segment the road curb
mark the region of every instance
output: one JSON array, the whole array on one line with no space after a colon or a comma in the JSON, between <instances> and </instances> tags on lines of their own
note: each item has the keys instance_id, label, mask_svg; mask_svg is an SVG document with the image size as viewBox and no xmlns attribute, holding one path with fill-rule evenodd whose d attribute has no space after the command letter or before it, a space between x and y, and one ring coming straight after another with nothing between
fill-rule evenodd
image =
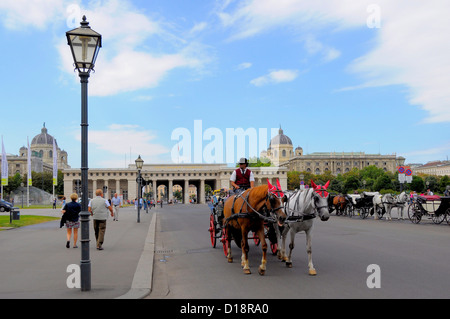
<instances>
[{"instance_id":1,"label":"road curb","mask_svg":"<svg viewBox=\"0 0 450 319\"><path fill-rule=\"evenodd\" d=\"M135 272L131 288L127 293L123 295L116 298L117 299L142 299L149 295L152 289L153 265L154 260L155 244L156 222L157 217L157 213L155 212L152 217L149 229L145 242L144 248Z\"/></svg>"}]
</instances>

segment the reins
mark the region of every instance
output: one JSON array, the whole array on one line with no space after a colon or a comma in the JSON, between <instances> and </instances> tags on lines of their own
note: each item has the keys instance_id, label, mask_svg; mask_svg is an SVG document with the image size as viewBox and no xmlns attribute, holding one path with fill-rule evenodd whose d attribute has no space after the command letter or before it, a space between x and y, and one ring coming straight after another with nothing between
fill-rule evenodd
<instances>
[{"instance_id":1,"label":"reins","mask_svg":"<svg viewBox=\"0 0 450 319\"><path fill-rule=\"evenodd\" d=\"M253 212L261 219L268 222L276 222L276 219L272 217L268 217L263 215L253 208L247 200L252 190L251 188L250 190L244 198L242 195L243 193L236 195L233 201L232 210L232 215L225 220L225 224L226 226L229 221L229 220L233 220L239 218L249 218L253 217L247 212L243 213L242 210L244 206L244 202L246 204L248 208L250 208L252 212ZM239 213L234 213L234 205L237 198L242 198L243 202L240 209ZM272 208L268 213L272 213L278 210L284 208L281 206L277 208ZM266 201L269 199L269 193L266 197ZM264 206L262 206L267 208L267 206L265 202Z\"/></svg>"}]
</instances>

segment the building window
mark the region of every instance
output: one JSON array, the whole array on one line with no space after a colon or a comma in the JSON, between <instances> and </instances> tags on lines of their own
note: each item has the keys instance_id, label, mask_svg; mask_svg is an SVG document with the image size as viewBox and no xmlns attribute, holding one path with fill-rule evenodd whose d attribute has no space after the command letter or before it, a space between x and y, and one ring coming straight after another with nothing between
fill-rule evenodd
<instances>
[{"instance_id":1,"label":"building window","mask_svg":"<svg viewBox=\"0 0 450 319\"><path fill-rule=\"evenodd\" d=\"M282 156L285 157L286 157L286 150L283 150L282 152Z\"/></svg>"}]
</instances>

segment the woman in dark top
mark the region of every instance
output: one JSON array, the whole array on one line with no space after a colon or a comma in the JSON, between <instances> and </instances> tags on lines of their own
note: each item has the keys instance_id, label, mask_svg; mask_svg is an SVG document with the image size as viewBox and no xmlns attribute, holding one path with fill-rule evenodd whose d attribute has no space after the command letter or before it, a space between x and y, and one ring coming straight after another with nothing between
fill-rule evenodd
<instances>
[{"instance_id":1,"label":"woman in dark top","mask_svg":"<svg viewBox=\"0 0 450 319\"><path fill-rule=\"evenodd\" d=\"M74 235L74 239L73 237L74 243L73 248L77 248L78 230L80 226L79 218L79 214L81 210L81 205L77 201L78 197L79 196L75 193L70 196L72 202L66 203L62 210L63 216L67 230L67 238L66 247L70 249L70 241L72 233L72 228Z\"/></svg>"}]
</instances>

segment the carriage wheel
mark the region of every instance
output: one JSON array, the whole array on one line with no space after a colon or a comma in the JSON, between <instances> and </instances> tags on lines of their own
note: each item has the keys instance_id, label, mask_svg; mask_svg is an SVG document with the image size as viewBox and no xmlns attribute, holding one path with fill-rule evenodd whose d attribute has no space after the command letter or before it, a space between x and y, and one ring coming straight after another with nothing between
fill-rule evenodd
<instances>
[{"instance_id":1,"label":"carriage wheel","mask_svg":"<svg viewBox=\"0 0 450 319\"><path fill-rule=\"evenodd\" d=\"M448 208L445 213L447 221L447 222L450 226L450 208Z\"/></svg>"},{"instance_id":2,"label":"carriage wheel","mask_svg":"<svg viewBox=\"0 0 450 319\"><path fill-rule=\"evenodd\" d=\"M367 209L363 208L359 208L358 211L358 212L360 216L360 218L364 219L368 216L369 212Z\"/></svg>"},{"instance_id":3,"label":"carriage wheel","mask_svg":"<svg viewBox=\"0 0 450 319\"><path fill-rule=\"evenodd\" d=\"M353 217L353 207L349 206L346 206L345 210L348 217L351 217L349 218Z\"/></svg>"},{"instance_id":4,"label":"carriage wheel","mask_svg":"<svg viewBox=\"0 0 450 319\"><path fill-rule=\"evenodd\" d=\"M210 229L209 227L211 241L212 247L215 248L216 246L216 227L215 223L214 216L212 213L210 216Z\"/></svg>"},{"instance_id":5,"label":"carriage wheel","mask_svg":"<svg viewBox=\"0 0 450 319\"><path fill-rule=\"evenodd\" d=\"M438 224L442 223L444 220L446 216L446 213L444 213L437 215L435 212L432 217L432 219L433 223Z\"/></svg>"},{"instance_id":6,"label":"carriage wheel","mask_svg":"<svg viewBox=\"0 0 450 319\"><path fill-rule=\"evenodd\" d=\"M421 221L421 213L419 207L415 204L408 206L408 216L412 223L417 224Z\"/></svg>"},{"instance_id":7,"label":"carriage wheel","mask_svg":"<svg viewBox=\"0 0 450 319\"><path fill-rule=\"evenodd\" d=\"M227 238L227 232L226 228L223 228L222 232L222 236L221 240L223 245L223 249L225 256L226 258L228 254L228 250L229 244Z\"/></svg>"}]
</instances>

